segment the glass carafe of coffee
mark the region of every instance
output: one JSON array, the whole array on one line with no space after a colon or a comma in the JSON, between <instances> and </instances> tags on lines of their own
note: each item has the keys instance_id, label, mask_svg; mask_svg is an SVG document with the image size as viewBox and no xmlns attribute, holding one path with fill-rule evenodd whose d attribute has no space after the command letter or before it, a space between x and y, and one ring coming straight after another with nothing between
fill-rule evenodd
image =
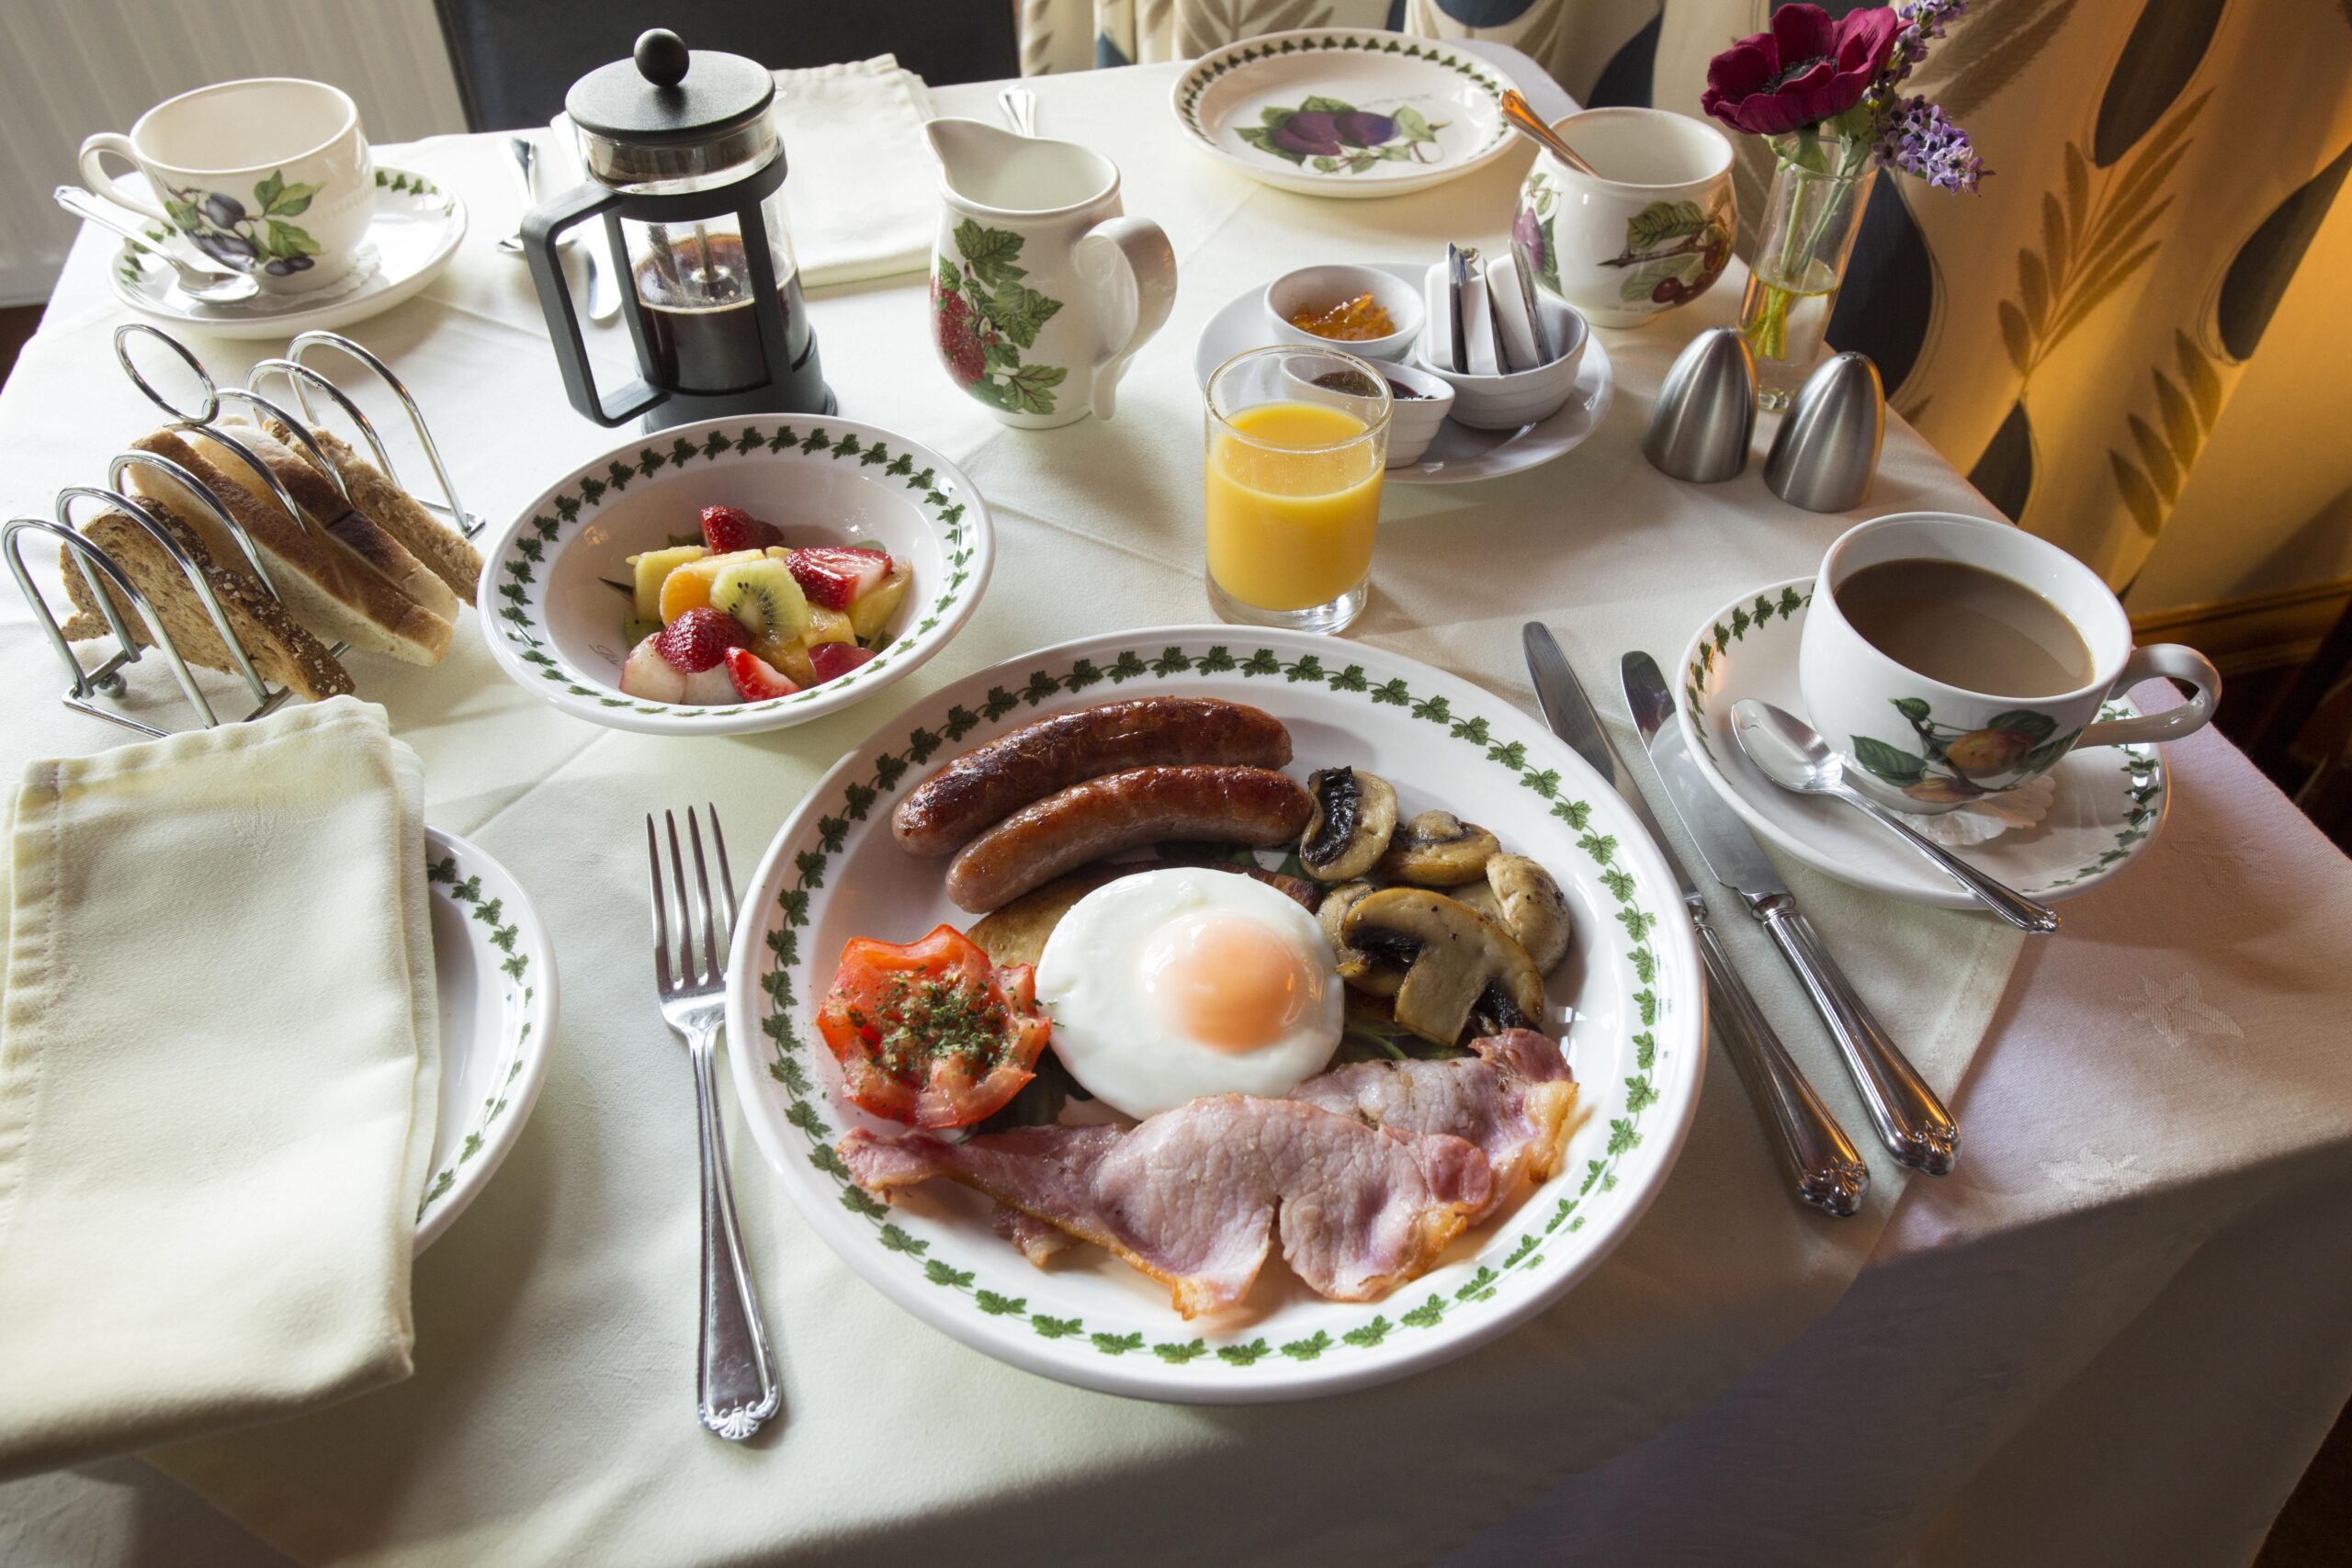
<instances>
[{"instance_id":1,"label":"glass carafe of coffee","mask_svg":"<svg viewBox=\"0 0 2352 1568\"><path fill-rule=\"evenodd\" d=\"M657 28L639 37L631 59L602 66L572 85L565 107L579 134L589 181L530 211L522 228L525 245L570 400L582 414L610 427L641 416L648 430L739 412L833 412L801 294L783 205L786 154L771 116L775 78L754 61L725 52L688 50L675 33ZM593 217L602 217L615 253L628 260L622 296L641 378L605 393L597 388L557 247L563 231Z\"/></svg>"}]
</instances>

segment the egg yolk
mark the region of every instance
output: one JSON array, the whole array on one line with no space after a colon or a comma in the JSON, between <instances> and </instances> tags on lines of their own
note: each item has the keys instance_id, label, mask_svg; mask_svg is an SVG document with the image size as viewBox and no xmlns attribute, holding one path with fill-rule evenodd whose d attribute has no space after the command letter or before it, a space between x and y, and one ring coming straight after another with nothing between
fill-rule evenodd
<instances>
[{"instance_id":1,"label":"egg yolk","mask_svg":"<svg viewBox=\"0 0 2352 1568\"><path fill-rule=\"evenodd\" d=\"M1256 922L1223 911L1186 915L1161 927L1146 944L1142 955L1142 989L1162 1019L1191 1040L1217 1050L1242 1054L1271 1045L1292 1031L1322 994L1324 976L1308 968L1280 933Z\"/></svg>"}]
</instances>

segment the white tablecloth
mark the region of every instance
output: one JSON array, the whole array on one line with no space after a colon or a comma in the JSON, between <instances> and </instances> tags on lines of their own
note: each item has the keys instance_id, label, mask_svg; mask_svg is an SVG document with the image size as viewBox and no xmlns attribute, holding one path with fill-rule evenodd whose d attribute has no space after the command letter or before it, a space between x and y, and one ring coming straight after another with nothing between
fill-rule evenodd
<instances>
[{"instance_id":1,"label":"white tablecloth","mask_svg":"<svg viewBox=\"0 0 2352 1568\"><path fill-rule=\"evenodd\" d=\"M879 706L750 741L661 742L563 720L500 680L471 635L440 671L368 665L361 678L427 760L435 822L479 839L533 890L563 961L566 1026L546 1098L497 1181L418 1267L418 1377L343 1409L170 1458L254 1535L305 1561L684 1561L748 1556L1306 1560L1852 1562L2228 1562L2245 1557L2352 1382L2352 1080L2340 1015L2352 870L2217 736L2173 747L2174 817L2144 864L2070 908L2066 934L2026 953L2004 998L1958 1002L1944 1060L1956 1077L1986 1010L1994 1020L1954 1100L1969 1140L1958 1175L1904 1187L1882 1157L1871 1212L1834 1225L1781 1199L1732 1073L1716 1058L1685 1166L1621 1252L1555 1312L1467 1360L1388 1390L1294 1409L1175 1412L1043 1385L912 1325L821 1252L735 1136L746 1228L785 1366L786 1413L758 1443L729 1449L690 1420L694 1208L685 1069L645 1014L632 821L647 807L715 797L744 845L761 842L818 770L873 728ZM1162 107L1170 67L1040 81L1043 128L1099 144L1123 164L1128 206L1169 228L1184 272L1177 316L1138 364L1115 423L1036 434L1001 431L931 364L918 281L830 292L811 310L842 406L948 451L990 499L1004 554L981 616L888 705L1019 649L1095 628L1200 617L1193 332L1222 301L1297 259L1419 255L1438 239L1492 237L1507 219L1516 164L1393 203L1322 203L1248 185L1174 144ZM1620 406L1592 444L1550 469L1492 485L1391 495L1375 604L1357 633L1525 698L1514 633L1529 615L1552 620L1589 677L1635 642L1670 658L1702 613L1747 587L1804 571L1842 523L1780 506L1754 473L1709 490L1673 485L1641 464L1637 434L1664 364L1690 331L1730 314L1736 278L1662 326L1611 337ZM563 408L521 271L486 248L512 214L496 144L453 138L403 154L476 204L467 253L423 299L359 330L410 378L437 423L470 507L494 517L611 439ZM86 237L0 406L0 462L16 512L82 480L147 416L107 357L103 250ZM0 1559L269 1562L268 1549L153 1472L130 1461L0 1487ZM0 603L1 762L112 743L109 731L55 707L49 650ZM1867 1142L1853 1094L1758 937L1724 910L1741 957L1824 1093ZM1894 430L1871 510L1983 503L1907 430ZM1850 964L1874 934L1817 884L1800 883ZM1950 947L1996 978L2007 959L1955 916ZM989 88L941 90L941 112L990 113ZM609 1238L609 1257L565 1252L584 1225ZM548 1345L546 1325L582 1321L594 1338Z\"/></svg>"}]
</instances>

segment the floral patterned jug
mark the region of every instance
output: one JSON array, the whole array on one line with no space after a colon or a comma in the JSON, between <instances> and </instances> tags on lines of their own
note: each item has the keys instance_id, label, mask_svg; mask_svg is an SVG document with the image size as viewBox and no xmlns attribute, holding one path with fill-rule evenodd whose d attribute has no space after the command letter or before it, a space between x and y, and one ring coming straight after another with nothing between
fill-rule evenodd
<instances>
[{"instance_id":1,"label":"floral patterned jug","mask_svg":"<svg viewBox=\"0 0 2352 1568\"><path fill-rule=\"evenodd\" d=\"M949 118L929 121L926 131L943 170L943 202L930 295L933 340L944 368L958 385L1009 425L1042 429L1072 423L1090 412L1104 421L1113 416L1116 385L1133 355L1166 322L1176 293L1176 262L1166 234L1155 222L1122 215L1119 170L1108 158L1072 143L1016 134L977 120Z\"/></svg>"}]
</instances>

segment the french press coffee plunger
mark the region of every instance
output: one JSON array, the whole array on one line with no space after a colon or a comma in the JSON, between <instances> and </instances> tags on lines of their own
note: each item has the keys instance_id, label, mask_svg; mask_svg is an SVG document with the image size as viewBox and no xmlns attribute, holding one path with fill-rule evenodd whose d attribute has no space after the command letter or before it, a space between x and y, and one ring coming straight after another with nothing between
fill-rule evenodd
<instances>
[{"instance_id":1,"label":"french press coffee plunger","mask_svg":"<svg viewBox=\"0 0 2352 1568\"><path fill-rule=\"evenodd\" d=\"M589 180L528 213L522 228L526 250L570 400L582 413L608 427L641 416L648 430L739 412L833 412L802 297L782 205L786 156L771 115L775 78L754 61L727 52L688 50L675 32L654 28L639 38L631 58L600 67L571 85L565 107L580 135ZM628 268L624 314L636 349L641 378L606 393L597 388L555 245L564 231L598 215Z\"/></svg>"}]
</instances>

